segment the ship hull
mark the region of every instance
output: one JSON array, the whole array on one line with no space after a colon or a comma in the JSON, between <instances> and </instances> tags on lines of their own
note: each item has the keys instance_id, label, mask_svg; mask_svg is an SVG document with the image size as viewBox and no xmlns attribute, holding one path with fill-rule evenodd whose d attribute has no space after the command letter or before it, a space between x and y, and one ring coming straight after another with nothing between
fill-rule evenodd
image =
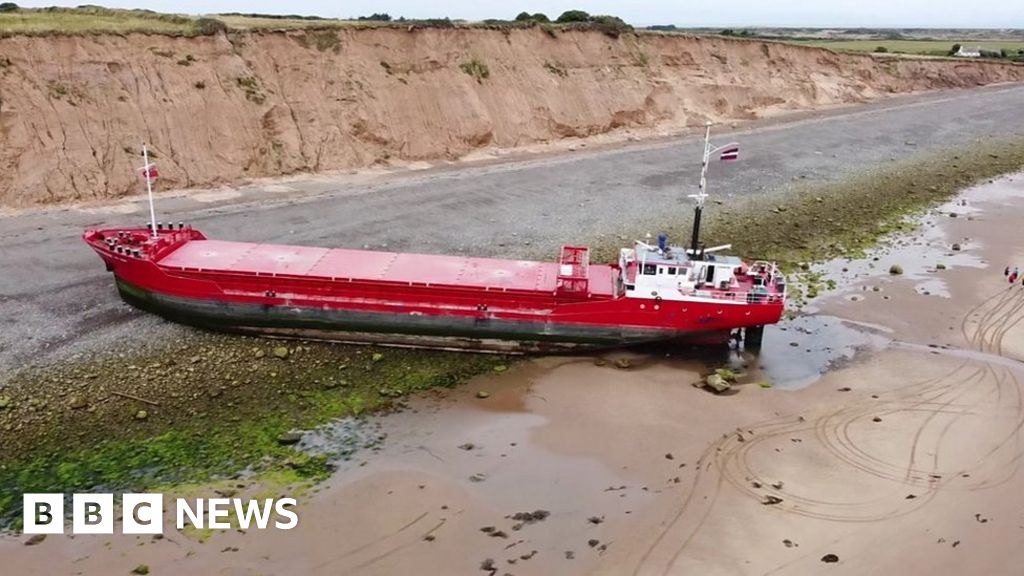
<instances>
[{"instance_id":1,"label":"ship hull","mask_svg":"<svg viewBox=\"0 0 1024 576\"><path fill-rule=\"evenodd\" d=\"M211 241L196 230L165 230L157 240L145 230L103 230L86 232L85 238L110 269L124 301L173 321L209 329L279 337L510 353L544 353L626 346L665 341L724 343L733 329L777 323L784 305L779 295L751 301L731 293L678 301L625 296L615 266L590 265L583 286L561 286L563 265L525 261L497 260Z\"/></svg>"},{"instance_id":2,"label":"ship hull","mask_svg":"<svg viewBox=\"0 0 1024 576\"><path fill-rule=\"evenodd\" d=\"M232 302L189 298L154 292L117 278L118 291L125 302L175 322L212 330L276 337L408 347L522 354L567 352L625 346L675 339L699 341L703 343L727 342L729 330L702 332L697 335L682 334L675 331L637 327L619 327L452 316L437 316Z\"/></svg>"}]
</instances>

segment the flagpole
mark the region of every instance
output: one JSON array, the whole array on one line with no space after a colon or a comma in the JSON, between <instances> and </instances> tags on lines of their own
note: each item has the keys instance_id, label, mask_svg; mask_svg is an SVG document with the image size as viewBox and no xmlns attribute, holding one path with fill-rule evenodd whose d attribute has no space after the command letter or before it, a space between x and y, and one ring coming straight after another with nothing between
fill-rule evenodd
<instances>
[{"instance_id":1,"label":"flagpole","mask_svg":"<svg viewBox=\"0 0 1024 576\"><path fill-rule=\"evenodd\" d=\"M144 177L146 181L147 187L149 207L151 218L150 225L154 239L158 237L157 227L155 217L155 212L150 173L150 166L148 158L148 150L144 142L143 145L143 152L145 165L143 169Z\"/></svg>"}]
</instances>

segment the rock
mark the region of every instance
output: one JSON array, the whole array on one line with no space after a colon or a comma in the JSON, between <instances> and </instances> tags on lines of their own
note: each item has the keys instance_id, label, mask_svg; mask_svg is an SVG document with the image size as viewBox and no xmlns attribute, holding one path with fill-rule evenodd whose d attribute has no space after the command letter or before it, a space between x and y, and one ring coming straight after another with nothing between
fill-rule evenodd
<instances>
[{"instance_id":1,"label":"rock","mask_svg":"<svg viewBox=\"0 0 1024 576\"><path fill-rule=\"evenodd\" d=\"M876 416L876 417L873 418L873 422L877 423L882 421L882 419L881 418Z\"/></svg>"},{"instance_id":2,"label":"rock","mask_svg":"<svg viewBox=\"0 0 1024 576\"><path fill-rule=\"evenodd\" d=\"M473 450L475 448L475 444L471 443L465 443L463 444L458 446L458 448L467 451Z\"/></svg>"},{"instance_id":3,"label":"rock","mask_svg":"<svg viewBox=\"0 0 1024 576\"><path fill-rule=\"evenodd\" d=\"M939 263L935 265L936 270L944 270L947 268L945 264L941 263Z\"/></svg>"},{"instance_id":4,"label":"rock","mask_svg":"<svg viewBox=\"0 0 1024 576\"><path fill-rule=\"evenodd\" d=\"M539 509L532 512L520 512L511 516L511 519L527 524L543 521L550 515L550 511Z\"/></svg>"},{"instance_id":5,"label":"rock","mask_svg":"<svg viewBox=\"0 0 1024 576\"><path fill-rule=\"evenodd\" d=\"M674 457L672 453L666 453L664 457L668 460L673 460L674 458Z\"/></svg>"},{"instance_id":6,"label":"rock","mask_svg":"<svg viewBox=\"0 0 1024 576\"><path fill-rule=\"evenodd\" d=\"M623 369L629 369L632 365L631 361L627 358L619 358L614 361L614 365L618 368Z\"/></svg>"},{"instance_id":7,"label":"rock","mask_svg":"<svg viewBox=\"0 0 1024 576\"><path fill-rule=\"evenodd\" d=\"M137 420L146 420L148 417L148 412L145 410L140 410L135 413L134 418Z\"/></svg>"},{"instance_id":8,"label":"rock","mask_svg":"<svg viewBox=\"0 0 1024 576\"><path fill-rule=\"evenodd\" d=\"M589 547L593 548L597 546L600 542L598 539L589 539L587 543Z\"/></svg>"},{"instance_id":9,"label":"rock","mask_svg":"<svg viewBox=\"0 0 1024 576\"><path fill-rule=\"evenodd\" d=\"M277 440L280 445L292 445L296 444L301 441L302 437L303 436L301 432L294 432L290 431L280 434L277 439Z\"/></svg>"},{"instance_id":10,"label":"rock","mask_svg":"<svg viewBox=\"0 0 1024 576\"><path fill-rule=\"evenodd\" d=\"M764 505L775 505L783 502L783 499L773 495L766 495L762 503Z\"/></svg>"},{"instance_id":11,"label":"rock","mask_svg":"<svg viewBox=\"0 0 1024 576\"><path fill-rule=\"evenodd\" d=\"M737 379L737 374L731 370L727 368L719 368L715 370L715 374L722 378L726 382L731 383L735 383Z\"/></svg>"},{"instance_id":12,"label":"rock","mask_svg":"<svg viewBox=\"0 0 1024 576\"><path fill-rule=\"evenodd\" d=\"M571 560L575 558L575 556L574 551L569 550L571 551L565 551L565 557L567 560Z\"/></svg>"},{"instance_id":13,"label":"rock","mask_svg":"<svg viewBox=\"0 0 1024 576\"><path fill-rule=\"evenodd\" d=\"M260 359L265 357L265 352L262 350L258 349L254 352L254 356L256 359Z\"/></svg>"},{"instance_id":14,"label":"rock","mask_svg":"<svg viewBox=\"0 0 1024 576\"><path fill-rule=\"evenodd\" d=\"M485 399L489 398L490 394L485 391L481 390L476 393L476 397L479 399Z\"/></svg>"},{"instance_id":15,"label":"rock","mask_svg":"<svg viewBox=\"0 0 1024 576\"><path fill-rule=\"evenodd\" d=\"M281 359L286 359L289 355L289 349L284 346L278 346L273 348L272 353L274 357Z\"/></svg>"},{"instance_id":16,"label":"rock","mask_svg":"<svg viewBox=\"0 0 1024 576\"><path fill-rule=\"evenodd\" d=\"M960 251L961 249L961 245L958 243L954 243L951 248L954 251Z\"/></svg>"},{"instance_id":17,"label":"rock","mask_svg":"<svg viewBox=\"0 0 1024 576\"><path fill-rule=\"evenodd\" d=\"M490 572L493 574L497 571L497 567L494 560L490 558L486 558L482 563L481 561L480 570Z\"/></svg>"},{"instance_id":18,"label":"rock","mask_svg":"<svg viewBox=\"0 0 1024 576\"><path fill-rule=\"evenodd\" d=\"M472 482L478 482L476 483L482 482L486 480L486 474L481 473L477 473L470 476L469 479Z\"/></svg>"},{"instance_id":19,"label":"rock","mask_svg":"<svg viewBox=\"0 0 1024 576\"><path fill-rule=\"evenodd\" d=\"M32 536L27 540L25 541L24 545L29 546L34 546L39 544L47 538L46 534L37 534Z\"/></svg>"},{"instance_id":20,"label":"rock","mask_svg":"<svg viewBox=\"0 0 1024 576\"><path fill-rule=\"evenodd\" d=\"M73 396L68 402L68 408L74 410L81 409L87 407L87 402L82 398L77 396Z\"/></svg>"},{"instance_id":21,"label":"rock","mask_svg":"<svg viewBox=\"0 0 1024 576\"><path fill-rule=\"evenodd\" d=\"M587 521L592 524L596 525L600 524L604 522L604 517L592 516L593 517L589 517Z\"/></svg>"},{"instance_id":22,"label":"rock","mask_svg":"<svg viewBox=\"0 0 1024 576\"><path fill-rule=\"evenodd\" d=\"M898 264L894 264L889 268L889 273L892 275L898 275L903 274L903 268Z\"/></svg>"},{"instance_id":23,"label":"rock","mask_svg":"<svg viewBox=\"0 0 1024 576\"><path fill-rule=\"evenodd\" d=\"M8 397L0 397L0 410L10 408L13 404L12 400Z\"/></svg>"},{"instance_id":24,"label":"rock","mask_svg":"<svg viewBox=\"0 0 1024 576\"><path fill-rule=\"evenodd\" d=\"M730 389L731 385L727 381L717 374L711 374L706 379L706 386L712 389L716 392L723 392Z\"/></svg>"},{"instance_id":25,"label":"rock","mask_svg":"<svg viewBox=\"0 0 1024 576\"><path fill-rule=\"evenodd\" d=\"M371 359L374 362L378 362L384 359L384 354L379 352L377 352L372 354Z\"/></svg>"},{"instance_id":26,"label":"rock","mask_svg":"<svg viewBox=\"0 0 1024 576\"><path fill-rule=\"evenodd\" d=\"M852 390L850 387L842 387L836 390L843 392L848 392Z\"/></svg>"},{"instance_id":27,"label":"rock","mask_svg":"<svg viewBox=\"0 0 1024 576\"><path fill-rule=\"evenodd\" d=\"M147 575L150 573L150 569L148 565L144 564L140 564L134 568L131 572L132 574L141 575Z\"/></svg>"},{"instance_id":28,"label":"rock","mask_svg":"<svg viewBox=\"0 0 1024 576\"><path fill-rule=\"evenodd\" d=\"M432 534L428 534L423 537L423 540L430 542L434 541L437 538Z\"/></svg>"},{"instance_id":29,"label":"rock","mask_svg":"<svg viewBox=\"0 0 1024 576\"><path fill-rule=\"evenodd\" d=\"M594 365L599 367L604 366L608 363L607 362L606 360L602 358L595 358L593 364L594 362Z\"/></svg>"},{"instance_id":30,"label":"rock","mask_svg":"<svg viewBox=\"0 0 1024 576\"><path fill-rule=\"evenodd\" d=\"M838 555L832 554L826 554L821 558L821 562L828 563L835 563L839 561Z\"/></svg>"}]
</instances>

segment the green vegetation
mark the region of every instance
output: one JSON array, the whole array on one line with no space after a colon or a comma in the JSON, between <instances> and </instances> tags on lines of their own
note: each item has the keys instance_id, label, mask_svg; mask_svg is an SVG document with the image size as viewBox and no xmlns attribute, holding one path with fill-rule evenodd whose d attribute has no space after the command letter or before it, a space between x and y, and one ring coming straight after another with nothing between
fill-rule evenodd
<instances>
[{"instance_id":1,"label":"green vegetation","mask_svg":"<svg viewBox=\"0 0 1024 576\"><path fill-rule=\"evenodd\" d=\"M135 32L168 34L178 36L193 36L214 34L225 28L221 21L160 13L144 10L118 10L92 6L83 6L78 8L63 8L55 7L35 9L16 8L0 10L0 37L17 34L28 35L65 35L110 33L123 34Z\"/></svg>"},{"instance_id":2,"label":"green vegetation","mask_svg":"<svg viewBox=\"0 0 1024 576\"><path fill-rule=\"evenodd\" d=\"M538 13L530 14L526 12L522 12L516 16L515 21L518 22L545 23L549 23L550 19L546 15L542 13Z\"/></svg>"},{"instance_id":3,"label":"green vegetation","mask_svg":"<svg viewBox=\"0 0 1024 576\"><path fill-rule=\"evenodd\" d=\"M296 30L330 31L342 27L360 28L375 27L389 27L406 29L463 27L493 29L497 27L507 33L514 28L531 28L537 26L552 37L556 37L558 27L582 30L597 30L614 37L633 29L616 16L592 15L582 11L568 11L561 15L557 23L552 23L546 14L524 12L517 15L515 20L486 20L480 23L455 22L448 18L420 19L393 18L388 13L377 13L348 20L302 15L282 15L232 12L203 17L159 13L147 10L124 10L85 5L75 8L19 8L16 4L4 3L0 5L0 37L16 35L71 35L144 33L174 36L202 36L234 31L263 30L271 31ZM335 44L318 44L318 50L336 49Z\"/></svg>"},{"instance_id":4,"label":"green vegetation","mask_svg":"<svg viewBox=\"0 0 1024 576\"><path fill-rule=\"evenodd\" d=\"M757 36L749 30L745 30L736 31L732 29L724 29L718 34L722 36L733 37L741 37L745 38Z\"/></svg>"},{"instance_id":5,"label":"green vegetation","mask_svg":"<svg viewBox=\"0 0 1024 576\"><path fill-rule=\"evenodd\" d=\"M0 399L0 442L5 447L0 458L0 523L16 518L22 492L62 492L93 489L140 491L227 478L245 469L287 483L319 480L331 472L325 458L296 451L285 439L289 430L307 430L335 419L402 407L405 397L420 390L451 387L473 376L496 371L510 362L498 356L371 348L320 343L272 342L251 338L190 331L188 338L125 355L115 351L46 368L24 371L6 380Z\"/></svg>"},{"instance_id":6,"label":"green vegetation","mask_svg":"<svg viewBox=\"0 0 1024 576\"><path fill-rule=\"evenodd\" d=\"M591 17L590 14L582 10L569 10L562 13L556 20L557 23L588 22L589 22Z\"/></svg>"},{"instance_id":7,"label":"green vegetation","mask_svg":"<svg viewBox=\"0 0 1024 576\"><path fill-rule=\"evenodd\" d=\"M306 48L313 49L323 52L330 50L336 54L340 52L341 46L341 41L336 30L329 29L322 30L310 30L299 36L295 37L296 41L302 46Z\"/></svg>"},{"instance_id":8,"label":"green vegetation","mask_svg":"<svg viewBox=\"0 0 1024 576\"><path fill-rule=\"evenodd\" d=\"M386 13L374 13L369 16L361 16L357 18L357 21L369 21L388 22L392 20L391 16Z\"/></svg>"},{"instance_id":9,"label":"green vegetation","mask_svg":"<svg viewBox=\"0 0 1024 576\"><path fill-rule=\"evenodd\" d=\"M249 76L236 78L236 83L245 93L246 99L257 104L263 104L266 98L260 89L259 82L255 77Z\"/></svg>"},{"instance_id":10,"label":"green vegetation","mask_svg":"<svg viewBox=\"0 0 1024 576\"><path fill-rule=\"evenodd\" d=\"M563 78L568 76L568 72L566 71L564 67L556 63L545 61L544 66L545 70L555 75Z\"/></svg>"},{"instance_id":11,"label":"green vegetation","mask_svg":"<svg viewBox=\"0 0 1024 576\"><path fill-rule=\"evenodd\" d=\"M490 72L486 64L475 58L460 64L460 69L465 73L473 77L478 83L482 83L483 80L489 78Z\"/></svg>"}]
</instances>

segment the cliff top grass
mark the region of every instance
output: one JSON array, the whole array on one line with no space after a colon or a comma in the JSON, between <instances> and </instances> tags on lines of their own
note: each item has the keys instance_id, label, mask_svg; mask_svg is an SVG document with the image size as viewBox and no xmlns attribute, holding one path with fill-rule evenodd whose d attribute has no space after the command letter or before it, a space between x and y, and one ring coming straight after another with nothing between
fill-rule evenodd
<instances>
[{"instance_id":1,"label":"cliff top grass","mask_svg":"<svg viewBox=\"0 0 1024 576\"><path fill-rule=\"evenodd\" d=\"M354 20L338 19L315 16L227 13L198 16L181 14L168 14L139 9L117 9L88 5L76 7L21 8L11 3L0 3L0 38L12 36L73 36L140 33L173 36L194 36L211 35L221 31L278 31L347 28L460 28L506 30L539 27L552 36L562 30L593 30L613 36L632 30L631 26L614 17L606 16L594 16L590 21L561 23L551 22L503 20L489 20L474 22L444 18L415 20L405 19L388 20L368 18Z\"/></svg>"},{"instance_id":2,"label":"cliff top grass","mask_svg":"<svg viewBox=\"0 0 1024 576\"><path fill-rule=\"evenodd\" d=\"M36 9L19 9L8 11L0 11L0 36L18 35L87 34L109 33L122 34L136 32L176 35L196 34L198 30L197 23L199 19L186 16L163 14L145 10L119 10L96 7L62 8L53 7Z\"/></svg>"}]
</instances>

